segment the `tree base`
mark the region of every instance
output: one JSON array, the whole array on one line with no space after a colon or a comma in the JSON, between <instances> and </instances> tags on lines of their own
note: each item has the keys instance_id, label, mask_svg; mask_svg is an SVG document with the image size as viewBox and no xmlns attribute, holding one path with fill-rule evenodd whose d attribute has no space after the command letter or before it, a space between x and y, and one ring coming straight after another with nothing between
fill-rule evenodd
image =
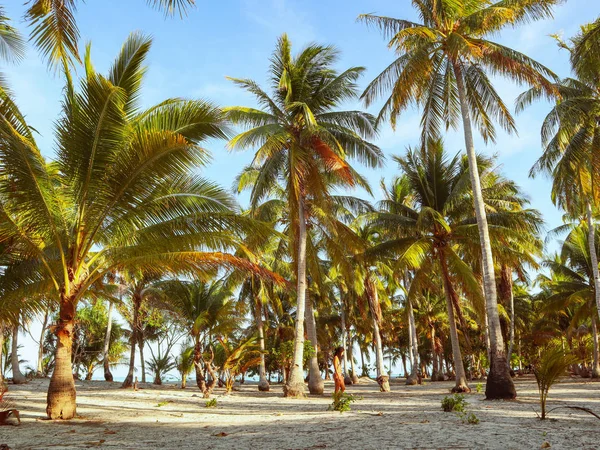
<instances>
[{"instance_id":1,"label":"tree base","mask_svg":"<svg viewBox=\"0 0 600 450\"><path fill-rule=\"evenodd\" d=\"M453 393L470 393L471 391L470 387L467 384L461 383L454 386L451 391Z\"/></svg>"},{"instance_id":2,"label":"tree base","mask_svg":"<svg viewBox=\"0 0 600 450\"><path fill-rule=\"evenodd\" d=\"M305 398L306 396L305 389L305 385L303 381L293 383L288 381L288 383L284 385L283 390L285 397L296 398Z\"/></svg>"},{"instance_id":3,"label":"tree base","mask_svg":"<svg viewBox=\"0 0 600 450\"><path fill-rule=\"evenodd\" d=\"M114 381L112 373L109 371L107 372L105 372L104 375L105 381L112 382Z\"/></svg>"},{"instance_id":4,"label":"tree base","mask_svg":"<svg viewBox=\"0 0 600 450\"><path fill-rule=\"evenodd\" d=\"M263 380L258 383L258 390L261 392L266 392L270 391L270 387L269 383L265 380Z\"/></svg>"},{"instance_id":5,"label":"tree base","mask_svg":"<svg viewBox=\"0 0 600 450\"><path fill-rule=\"evenodd\" d=\"M506 360L502 358L498 358L496 361L492 361L486 384L486 390L485 392L487 400L506 399L515 399L517 395L516 390L507 365Z\"/></svg>"},{"instance_id":6,"label":"tree base","mask_svg":"<svg viewBox=\"0 0 600 450\"><path fill-rule=\"evenodd\" d=\"M352 384L357 384L359 383L359 379L357 375L353 374L352 374L351 378Z\"/></svg>"},{"instance_id":7,"label":"tree base","mask_svg":"<svg viewBox=\"0 0 600 450\"><path fill-rule=\"evenodd\" d=\"M381 375L383 376L379 376L376 380L379 385L380 389L380 392L391 392L391 390L389 382L389 376L385 375Z\"/></svg>"},{"instance_id":8,"label":"tree base","mask_svg":"<svg viewBox=\"0 0 600 450\"><path fill-rule=\"evenodd\" d=\"M418 378L417 376L409 375L411 376L407 377L405 384L410 386L419 384L418 383Z\"/></svg>"},{"instance_id":9,"label":"tree base","mask_svg":"<svg viewBox=\"0 0 600 450\"><path fill-rule=\"evenodd\" d=\"M312 395L323 395L324 391L324 385L323 381L320 378L313 383L312 384L310 380L308 384L309 393Z\"/></svg>"},{"instance_id":10,"label":"tree base","mask_svg":"<svg viewBox=\"0 0 600 450\"><path fill-rule=\"evenodd\" d=\"M348 386L354 384L352 378L350 376L345 376L344 379L345 386L346 385Z\"/></svg>"},{"instance_id":11,"label":"tree base","mask_svg":"<svg viewBox=\"0 0 600 450\"><path fill-rule=\"evenodd\" d=\"M431 376L431 381L434 382L444 381L444 377L443 373L439 372L433 372Z\"/></svg>"},{"instance_id":12,"label":"tree base","mask_svg":"<svg viewBox=\"0 0 600 450\"><path fill-rule=\"evenodd\" d=\"M68 420L74 418L76 414L76 393L74 384L54 382L51 381L47 397L47 405L46 412L49 419L57 419Z\"/></svg>"}]
</instances>

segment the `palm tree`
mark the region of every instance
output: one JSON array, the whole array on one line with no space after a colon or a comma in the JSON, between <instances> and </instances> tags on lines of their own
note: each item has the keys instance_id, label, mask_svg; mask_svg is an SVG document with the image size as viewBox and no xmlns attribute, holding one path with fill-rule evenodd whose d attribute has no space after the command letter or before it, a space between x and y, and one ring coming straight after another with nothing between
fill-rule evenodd
<instances>
[{"instance_id":1,"label":"palm tree","mask_svg":"<svg viewBox=\"0 0 600 450\"><path fill-rule=\"evenodd\" d=\"M58 66L67 72L76 62L80 62L78 43L80 34L75 17L77 7L80 2L76 0L32 0L25 14L25 19L31 28L30 39L47 59L50 66L54 67ZM194 6L196 0L146 0L146 4L163 11L168 17L178 13L181 17L187 13L188 8Z\"/></svg>"},{"instance_id":2,"label":"palm tree","mask_svg":"<svg viewBox=\"0 0 600 450\"><path fill-rule=\"evenodd\" d=\"M597 68L600 61L600 16L595 21L583 26L580 33L574 40L573 50L571 54L571 63L578 78L590 82L598 83L600 79Z\"/></svg>"},{"instance_id":3,"label":"palm tree","mask_svg":"<svg viewBox=\"0 0 600 450\"><path fill-rule=\"evenodd\" d=\"M573 217L586 217L588 234L588 243L592 260L593 278L595 286L595 303L600 318L600 272L598 268L598 257L596 253L594 216L600 197L597 185L597 179L600 174L600 161L598 157L600 150L600 78L585 80L567 78L554 85L556 104L544 120L541 132L544 152L530 171L531 176L541 173L549 174L553 177L552 194L553 202ZM534 88L522 94L518 100L518 108L522 109L534 101L546 95L541 91ZM561 42L562 46L574 53L573 48ZM574 43L578 43L578 38L574 38Z\"/></svg>"},{"instance_id":4,"label":"palm tree","mask_svg":"<svg viewBox=\"0 0 600 450\"><path fill-rule=\"evenodd\" d=\"M170 307L182 322L194 345L193 363L196 371L196 383L205 396L209 396L217 380L212 374L212 360L204 361L203 353L210 350L214 339L218 335L228 335L237 327L237 323L240 318L233 301L231 291L222 280L209 282L198 280L194 281L168 280L161 283L161 288L164 292L165 304ZM207 383L207 372L212 378L211 383Z\"/></svg>"},{"instance_id":5,"label":"palm tree","mask_svg":"<svg viewBox=\"0 0 600 450\"><path fill-rule=\"evenodd\" d=\"M25 43L18 30L11 26L9 18L4 14L4 7L0 6L0 58L4 61L9 62L13 62L21 60L25 53ZM0 93L2 96L6 95L6 88L4 76L0 75Z\"/></svg>"},{"instance_id":6,"label":"palm tree","mask_svg":"<svg viewBox=\"0 0 600 450\"><path fill-rule=\"evenodd\" d=\"M415 271L408 294L410 296L435 287L429 274L439 272L446 296L447 309L456 377L455 391L468 391L468 387L464 370L455 315L466 336L466 324L460 303L460 292L465 293L483 323L485 316L485 310L478 278L479 273L478 242L474 227L476 221L472 203L472 192L468 181L469 169L466 161L446 156L441 141L430 141L427 146L416 150L409 149L404 157L395 157L405 178L395 182L394 190L408 190L407 195L398 195L396 201L388 200L382 204L382 211L373 215L374 225L382 233L383 242L370 251L375 254L388 254ZM495 251L499 254L509 253L508 246L514 252L522 241L528 239L539 224L539 214L535 211L512 206L522 201L518 188L492 171L492 160L478 157L478 166L482 173L483 194Z\"/></svg>"},{"instance_id":7,"label":"palm tree","mask_svg":"<svg viewBox=\"0 0 600 450\"><path fill-rule=\"evenodd\" d=\"M290 40L285 34L279 39L271 60L270 73L273 92L270 97L255 81L244 79L231 80L254 95L263 109L257 109L238 106L226 108L230 121L250 128L233 138L228 145L232 148L247 148L258 147L252 164L259 172L256 184L251 193L251 207L255 208L281 180L285 185L285 191L290 209L291 237L296 272L297 298L294 357L291 374L284 392L289 396L299 396L304 394L303 357L306 286L307 217L310 204L322 202L329 194L324 176L342 181L349 187L358 184L360 178L348 164L345 157L356 157L372 167L379 166L382 156L378 148L364 140L375 135L374 118L360 111L336 111L343 101L357 98L357 87L355 82L365 69L360 67L354 67L338 73L333 67L340 53L331 46L310 45L292 57Z\"/></svg>"},{"instance_id":8,"label":"palm tree","mask_svg":"<svg viewBox=\"0 0 600 450\"><path fill-rule=\"evenodd\" d=\"M423 142L432 137L439 137L444 129L455 128L462 122L481 247L485 300L490 346L490 368L486 389L487 398L514 398L516 393L508 368L497 306L494 265L484 201L482 196L472 129L472 121L486 142L495 140L494 118L508 133L516 130L513 118L489 80L488 74L504 76L519 83L525 83L551 91L552 87L545 77L555 77L548 69L525 55L488 39L508 26L514 26L536 20L551 17L553 5L559 0L482 1L458 0L450 1L412 0L423 23L366 14L358 18L381 29L399 56L365 90L363 98L368 105L381 95L391 91L378 118L390 117L393 126L398 115L413 103L423 107L422 123Z\"/></svg>"},{"instance_id":9,"label":"palm tree","mask_svg":"<svg viewBox=\"0 0 600 450\"><path fill-rule=\"evenodd\" d=\"M58 149L55 162L48 166L36 145L32 131L11 101L0 103L0 169L4 175L0 181L0 198L3 227L0 241L11 243L10 254L14 262L9 270L12 281L3 283L3 302L13 303L34 293L51 293L59 298L59 320L54 329L58 340L54 370L49 387L47 412L49 417L68 419L75 415L75 390L71 370L71 341L77 305L92 285L111 271L141 270L147 273L184 272L194 277L212 273L220 266L236 266L252 269L254 265L222 251L236 246L240 232L250 230L249 221L235 214L235 205L229 194L190 171L206 163L207 153L199 144L208 137L225 137L224 118L219 109L206 102L170 99L145 110L139 109L138 102L144 71L143 63L152 43L149 38L133 34L127 40L107 77L94 71L88 46L84 76L79 92L69 80L66 87L63 111L57 123ZM251 227L257 233L263 228Z\"/></svg>"},{"instance_id":10,"label":"palm tree","mask_svg":"<svg viewBox=\"0 0 600 450\"><path fill-rule=\"evenodd\" d=\"M566 238L563 244L558 258L544 261L544 265L552 271L549 277L540 277L541 286L549 291L550 295L545 298L544 310L548 313L556 313L566 316L571 312L569 329L577 329L581 322L586 322L591 317L591 331L593 348L592 369L591 374L592 378L600 378L600 368L598 334L598 320L595 305L595 286L593 280L593 264L588 243L588 235L587 224L584 223L573 229Z\"/></svg>"}]
</instances>

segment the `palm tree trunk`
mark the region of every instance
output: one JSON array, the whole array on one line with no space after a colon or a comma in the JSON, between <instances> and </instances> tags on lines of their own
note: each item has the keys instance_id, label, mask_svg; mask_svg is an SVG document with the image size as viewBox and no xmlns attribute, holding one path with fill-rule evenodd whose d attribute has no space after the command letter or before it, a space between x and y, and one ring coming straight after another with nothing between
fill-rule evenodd
<instances>
[{"instance_id":1,"label":"palm tree trunk","mask_svg":"<svg viewBox=\"0 0 600 450\"><path fill-rule=\"evenodd\" d=\"M600 351L599 348L599 344L597 324L597 319L595 314L592 314L592 328L593 350L593 359L591 375L592 378L600 378L600 359L599 355Z\"/></svg>"},{"instance_id":2,"label":"palm tree trunk","mask_svg":"<svg viewBox=\"0 0 600 450\"><path fill-rule=\"evenodd\" d=\"M469 164L474 203L482 253L482 265L486 310L489 323L490 353L490 368L486 386L486 399L512 399L516 397L516 391L508 369L498 310L496 291L496 282L494 270L494 264L484 203L480 182L477 161L477 156L475 151L468 105L462 72L459 63L454 63L454 70L461 109L466 149Z\"/></svg>"},{"instance_id":3,"label":"palm tree trunk","mask_svg":"<svg viewBox=\"0 0 600 450\"><path fill-rule=\"evenodd\" d=\"M306 219L304 209L304 200L301 193L298 193L298 231L297 278L297 301L294 344L294 353L290 375L284 388L284 395L287 397L302 397L305 393L303 370L304 338L304 327L306 288L306 252L307 240Z\"/></svg>"},{"instance_id":4,"label":"palm tree trunk","mask_svg":"<svg viewBox=\"0 0 600 450\"><path fill-rule=\"evenodd\" d=\"M511 272L509 287L509 294L510 316L510 320L509 343L507 355L507 361L509 365L510 370L512 370L511 364L511 360L514 347L515 335L515 315L514 298L512 278L512 274Z\"/></svg>"},{"instance_id":5,"label":"palm tree trunk","mask_svg":"<svg viewBox=\"0 0 600 450\"><path fill-rule=\"evenodd\" d=\"M322 395L324 390L324 383L320 371L318 363L318 343L315 319L313 307L313 299L309 294L306 299L305 321L308 338L314 348L314 352L309 361L309 377L308 386L310 394L317 395Z\"/></svg>"},{"instance_id":6,"label":"palm tree trunk","mask_svg":"<svg viewBox=\"0 0 600 450\"><path fill-rule=\"evenodd\" d=\"M444 287L446 294L446 302L450 333L451 342L455 373L455 386L451 392L470 392L466 377L462 356L454 312L454 302L458 300L458 296L452 285L444 253L438 252Z\"/></svg>"},{"instance_id":7,"label":"palm tree trunk","mask_svg":"<svg viewBox=\"0 0 600 450\"><path fill-rule=\"evenodd\" d=\"M113 376L110 370L109 356L110 340L112 326L112 322L113 302L109 302L108 316L108 320L105 337L103 349L103 359L104 377L106 381L113 382Z\"/></svg>"},{"instance_id":8,"label":"palm tree trunk","mask_svg":"<svg viewBox=\"0 0 600 450\"><path fill-rule=\"evenodd\" d=\"M49 316L49 311L50 310L46 309L44 316L40 333L40 338L38 346L38 355L37 366L36 371L38 376L42 376L44 369L44 364L43 360L44 356L44 337L47 328Z\"/></svg>"},{"instance_id":9,"label":"palm tree trunk","mask_svg":"<svg viewBox=\"0 0 600 450\"><path fill-rule=\"evenodd\" d=\"M419 364L418 343L418 338L416 332L416 326L414 317L414 313L411 300L407 295L408 324L409 324L410 347L409 352L412 356L411 361L412 359L411 371L410 376L407 378L406 383L408 385L414 385L418 383L418 368Z\"/></svg>"},{"instance_id":10,"label":"palm tree trunk","mask_svg":"<svg viewBox=\"0 0 600 450\"><path fill-rule=\"evenodd\" d=\"M348 357L350 361L352 375L351 373L351 380L352 384L358 384L359 380L356 371L355 363L353 355L353 340L351 336L349 330L348 333Z\"/></svg>"},{"instance_id":11,"label":"palm tree trunk","mask_svg":"<svg viewBox=\"0 0 600 450\"><path fill-rule=\"evenodd\" d=\"M343 367L344 375L348 375L348 368L347 347L348 343L347 342L347 331L345 313L344 307L346 307L342 302L341 319L341 324L342 342L342 346L345 350L343 356Z\"/></svg>"},{"instance_id":12,"label":"palm tree trunk","mask_svg":"<svg viewBox=\"0 0 600 450\"><path fill-rule=\"evenodd\" d=\"M138 336L139 332L139 311L141 304L141 300L137 294L134 294L132 299L133 303L133 315L131 327L132 328L130 340L130 351L129 370L127 375L121 386L123 388L128 388L133 385L133 381L135 366L135 354L137 343Z\"/></svg>"},{"instance_id":13,"label":"palm tree trunk","mask_svg":"<svg viewBox=\"0 0 600 450\"><path fill-rule=\"evenodd\" d=\"M259 376L258 391L266 392L270 390L270 386L266 376L265 350L264 327L262 317L262 306L260 300L256 299L255 313L259 337L260 358L259 371Z\"/></svg>"},{"instance_id":14,"label":"palm tree trunk","mask_svg":"<svg viewBox=\"0 0 600 450\"><path fill-rule=\"evenodd\" d=\"M141 331L140 334L138 338L138 345L140 357L141 371L142 378L141 382L146 383L145 361L144 358L144 341Z\"/></svg>"},{"instance_id":15,"label":"palm tree trunk","mask_svg":"<svg viewBox=\"0 0 600 450\"><path fill-rule=\"evenodd\" d=\"M593 220L593 214L591 202L587 201L587 214L588 236L588 243L592 265L593 276L594 280L595 298L596 306L598 315L600 316L600 275L598 267L598 258L596 250L595 237L595 228Z\"/></svg>"},{"instance_id":16,"label":"palm tree trunk","mask_svg":"<svg viewBox=\"0 0 600 450\"><path fill-rule=\"evenodd\" d=\"M4 383L4 354L3 356L4 350L4 326L1 322L0 325L0 385L1 387Z\"/></svg>"},{"instance_id":17,"label":"palm tree trunk","mask_svg":"<svg viewBox=\"0 0 600 450\"><path fill-rule=\"evenodd\" d=\"M49 385L47 397L47 416L51 419L70 419L74 417L76 413L76 392L73 375L71 358L72 354L72 344L76 307L73 301L67 298L61 298L59 313L59 320L55 330L56 340L56 347L53 373Z\"/></svg>"},{"instance_id":18,"label":"palm tree trunk","mask_svg":"<svg viewBox=\"0 0 600 450\"><path fill-rule=\"evenodd\" d=\"M439 381L443 381L443 376L441 368L439 366L439 362L436 345L435 332L435 326L431 325L431 340L432 362L432 368L431 381L434 382Z\"/></svg>"},{"instance_id":19,"label":"palm tree trunk","mask_svg":"<svg viewBox=\"0 0 600 450\"><path fill-rule=\"evenodd\" d=\"M15 325L12 330L12 343L11 356L12 380L13 384L22 384L27 382L26 377L21 373L19 365L18 348L18 342L19 326Z\"/></svg>"},{"instance_id":20,"label":"palm tree trunk","mask_svg":"<svg viewBox=\"0 0 600 450\"><path fill-rule=\"evenodd\" d=\"M373 282L369 277L367 280L367 294L369 298L369 305L371 310L376 359L377 380L382 392L390 392L389 376L385 371L381 336L380 331L380 326L381 314L376 286L374 286Z\"/></svg>"},{"instance_id":21,"label":"palm tree trunk","mask_svg":"<svg viewBox=\"0 0 600 450\"><path fill-rule=\"evenodd\" d=\"M206 379L205 372L202 366L202 353L201 344L199 336L195 336L194 354L193 359L196 377L196 383L201 392L205 393L206 389Z\"/></svg>"}]
</instances>

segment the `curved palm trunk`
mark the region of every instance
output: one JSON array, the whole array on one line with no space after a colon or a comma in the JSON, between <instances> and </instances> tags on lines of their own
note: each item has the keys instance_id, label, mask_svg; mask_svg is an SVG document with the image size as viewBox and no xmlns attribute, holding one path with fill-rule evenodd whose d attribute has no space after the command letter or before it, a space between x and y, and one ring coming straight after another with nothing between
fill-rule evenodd
<instances>
[{"instance_id":1,"label":"curved palm trunk","mask_svg":"<svg viewBox=\"0 0 600 450\"><path fill-rule=\"evenodd\" d=\"M592 314L592 328L593 350L593 357L591 377L594 378L600 378L600 360L599 352L600 354L599 345L597 319L595 314Z\"/></svg>"},{"instance_id":2,"label":"curved palm trunk","mask_svg":"<svg viewBox=\"0 0 600 450\"><path fill-rule=\"evenodd\" d=\"M140 356L140 360L142 376L142 383L146 383L145 361L144 358L144 339L141 332L140 333L138 340L138 345Z\"/></svg>"},{"instance_id":3,"label":"curved palm trunk","mask_svg":"<svg viewBox=\"0 0 600 450\"><path fill-rule=\"evenodd\" d=\"M440 251L439 257L444 287L446 294L446 302L450 333L452 351L454 364L455 376L455 386L451 392L470 392L466 377L462 356L454 312L454 302L458 300L458 296L452 285L446 261L444 256Z\"/></svg>"},{"instance_id":4,"label":"curved palm trunk","mask_svg":"<svg viewBox=\"0 0 600 450\"><path fill-rule=\"evenodd\" d=\"M442 372L444 372L440 366L440 361L438 357L438 353L437 349L436 342L435 326L431 325L431 340L432 362L432 370L431 379L433 382L438 381L443 381L444 377Z\"/></svg>"},{"instance_id":5,"label":"curved palm trunk","mask_svg":"<svg viewBox=\"0 0 600 450\"><path fill-rule=\"evenodd\" d=\"M140 327L139 326L139 310L141 305L141 301L140 297L135 293L132 299L133 303L133 310L132 329L130 341L130 351L129 370L127 375L121 386L123 388L128 388L133 386L133 382L135 366L135 354Z\"/></svg>"},{"instance_id":6,"label":"curved palm trunk","mask_svg":"<svg viewBox=\"0 0 600 450\"><path fill-rule=\"evenodd\" d=\"M304 324L305 310L306 288L306 253L307 239L306 220L304 210L304 201L300 193L298 204L298 239L297 272L297 303L295 329L294 344L294 353L290 375L284 387L284 395L287 397L299 397L304 396L305 392L303 369L304 337Z\"/></svg>"},{"instance_id":7,"label":"curved palm trunk","mask_svg":"<svg viewBox=\"0 0 600 450\"><path fill-rule=\"evenodd\" d=\"M49 316L49 311L50 310L46 309L44 316L40 333L40 338L38 348L38 355L37 366L36 371L38 376L42 376L44 372L44 360L43 362L44 354L44 337L47 328Z\"/></svg>"},{"instance_id":8,"label":"curved palm trunk","mask_svg":"<svg viewBox=\"0 0 600 450\"><path fill-rule=\"evenodd\" d=\"M55 364L53 373L49 385L47 397L47 416L51 419L70 419L74 417L76 413L76 393L72 368L71 355L72 357L72 344L75 314L75 304L69 299L62 298L60 304L59 319L55 332L56 339Z\"/></svg>"},{"instance_id":9,"label":"curved palm trunk","mask_svg":"<svg viewBox=\"0 0 600 450\"><path fill-rule=\"evenodd\" d=\"M342 347L344 348L343 361L343 369L345 377L347 379L348 369L348 363L347 350L348 346L347 337L348 337L347 330L345 315L344 305L342 302L341 321L342 343Z\"/></svg>"},{"instance_id":10,"label":"curved palm trunk","mask_svg":"<svg viewBox=\"0 0 600 450\"><path fill-rule=\"evenodd\" d=\"M309 377L308 386L310 394L317 395L322 395L324 390L324 383L320 371L318 363L318 342L312 297L309 294L306 299L305 321L308 338L314 349L314 353L311 357L309 363Z\"/></svg>"},{"instance_id":11,"label":"curved palm trunk","mask_svg":"<svg viewBox=\"0 0 600 450\"><path fill-rule=\"evenodd\" d=\"M4 358L3 352L4 346L4 327L2 323L0 323L0 385L1 387L4 383L3 364Z\"/></svg>"},{"instance_id":12,"label":"curved palm trunk","mask_svg":"<svg viewBox=\"0 0 600 450\"><path fill-rule=\"evenodd\" d=\"M113 376L110 370L109 356L110 340L112 326L112 322L113 302L109 302L108 316L108 320L103 349L103 361L104 377L106 381L113 382Z\"/></svg>"},{"instance_id":13,"label":"curved palm trunk","mask_svg":"<svg viewBox=\"0 0 600 450\"><path fill-rule=\"evenodd\" d=\"M358 384L359 380L356 371L355 363L353 355L353 340L351 336L349 330L348 332L348 357L350 361L351 371L351 380L352 384Z\"/></svg>"},{"instance_id":14,"label":"curved palm trunk","mask_svg":"<svg viewBox=\"0 0 600 450\"><path fill-rule=\"evenodd\" d=\"M409 352L411 355L411 372L409 377L407 378L406 383L408 385L413 385L418 384L419 377L418 376L419 359L418 348L418 340L416 330L416 326L414 317L414 313L411 299L407 296L408 322L409 326L410 346Z\"/></svg>"},{"instance_id":15,"label":"curved palm trunk","mask_svg":"<svg viewBox=\"0 0 600 450\"><path fill-rule=\"evenodd\" d=\"M266 376L265 352L265 348L264 329L262 317L262 308L259 300L257 300L256 303L255 313L259 337L260 358L259 371L259 376L258 391L266 392L270 390L270 386Z\"/></svg>"},{"instance_id":16,"label":"curved palm trunk","mask_svg":"<svg viewBox=\"0 0 600 450\"><path fill-rule=\"evenodd\" d=\"M588 236L588 243L592 265L593 276L594 280L595 299L597 311L600 318L600 275L598 267L598 257L596 252L595 235L595 227L593 222L592 209L591 203L588 200L587 205L587 214Z\"/></svg>"},{"instance_id":17,"label":"curved palm trunk","mask_svg":"<svg viewBox=\"0 0 600 450\"><path fill-rule=\"evenodd\" d=\"M508 368L499 318L496 291L496 283L494 269L494 264L484 203L481 188L477 164L477 158L474 146L470 117L461 67L455 62L454 69L461 110L467 155L469 163L471 183L473 192L474 204L482 252L482 263L486 311L488 319L488 325L490 344L490 368L486 385L486 399L511 399L516 397L516 391Z\"/></svg>"},{"instance_id":18,"label":"curved palm trunk","mask_svg":"<svg viewBox=\"0 0 600 450\"><path fill-rule=\"evenodd\" d=\"M381 314L377 290L370 278L367 278L367 294L372 318L376 360L377 381L379 384L381 392L390 392L389 377L385 370L381 336L380 332Z\"/></svg>"},{"instance_id":19,"label":"curved palm trunk","mask_svg":"<svg viewBox=\"0 0 600 450\"><path fill-rule=\"evenodd\" d=\"M199 336L195 336L195 341L193 361L195 370L196 378L196 383L201 392L205 393L206 389L206 383L205 372L202 366L202 351Z\"/></svg>"},{"instance_id":20,"label":"curved palm trunk","mask_svg":"<svg viewBox=\"0 0 600 450\"><path fill-rule=\"evenodd\" d=\"M514 298L513 287L512 274L512 270L506 266L503 266L502 269L503 272L501 277L506 283L506 292L508 299L510 310L510 319L509 342L507 356L507 362L509 366L509 370L512 370L511 364L511 360L514 347L515 335L515 317Z\"/></svg>"},{"instance_id":21,"label":"curved palm trunk","mask_svg":"<svg viewBox=\"0 0 600 450\"><path fill-rule=\"evenodd\" d=\"M19 329L18 325L15 325L12 330L12 339L11 343L12 345L11 352L11 356L12 380L13 384L23 384L27 382L27 380L20 370L18 352L18 337Z\"/></svg>"}]
</instances>

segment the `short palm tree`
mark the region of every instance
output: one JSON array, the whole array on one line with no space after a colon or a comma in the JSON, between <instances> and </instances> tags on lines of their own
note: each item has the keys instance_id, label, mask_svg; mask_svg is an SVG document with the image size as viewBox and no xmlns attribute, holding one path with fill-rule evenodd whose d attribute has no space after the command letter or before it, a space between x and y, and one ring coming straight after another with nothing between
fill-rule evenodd
<instances>
[{"instance_id":1,"label":"short palm tree","mask_svg":"<svg viewBox=\"0 0 600 450\"><path fill-rule=\"evenodd\" d=\"M390 41L388 45L396 50L398 57L365 90L363 97L367 105L382 95L389 95L380 114L380 119L390 117L393 125L398 115L414 103L424 108L421 124L424 141L432 137L439 137L444 129L455 128L462 122L481 247L486 311L489 324L490 350L490 372L487 380L486 395L490 398L513 398L516 394L508 369L497 305L494 265L484 202L481 190L472 126L472 121L486 142L495 140L494 120L510 133L516 131L514 119L491 83L487 75L501 75L514 81L542 87L548 91L553 89L545 77L555 77L548 69L525 55L488 39L505 28L549 17L557 0L474 1L468 0L413 0L413 4L423 23L368 14L358 17L362 21L380 28Z\"/></svg>"},{"instance_id":2,"label":"short palm tree","mask_svg":"<svg viewBox=\"0 0 600 450\"><path fill-rule=\"evenodd\" d=\"M200 280L193 281L173 280L167 280L160 285L164 293L165 302L183 322L183 326L187 330L194 346L193 362L196 374L196 383L205 396L209 396L217 380L213 378L207 385L207 374L212 371L211 361L205 362L203 358L203 352L208 351L216 335L228 335L235 329L240 318L237 313L230 289L221 281L208 282Z\"/></svg>"},{"instance_id":3,"label":"short palm tree","mask_svg":"<svg viewBox=\"0 0 600 450\"><path fill-rule=\"evenodd\" d=\"M2 301L13 304L36 293L51 293L59 299L59 319L54 329L58 340L54 371L49 385L47 413L50 418L70 419L76 414L75 389L71 369L71 343L77 305L92 285L111 271L141 270L148 273L185 272L192 276L207 275L223 265L240 265L248 268L250 264L222 251L236 245L238 235L249 223L235 214L235 203L225 191L190 172L207 162L207 152L199 144L207 138L225 136L224 116L219 109L207 102L169 99L148 109L140 109L138 102L144 71L143 64L151 44L150 38L132 34L127 40L107 76L97 73L92 65L89 50L86 54L85 74L78 89L68 80L61 117L57 121L57 152L55 162L47 164L36 144L32 130L25 122L12 102L2 102L0 106L0 196L2 223L0 242L9 244L11 281L2 284Z\"/></svg>"},{"instance_id":4,"label":"short palm tree","mask_svg":"<svg viewBox=\"0 0 600 450\"><path fill-rule=\"evenodd\" d=\"M226 108L229 118L233 123L245 126L248 130L234 137L228 145L232 148L257 148L252 166L259 171L251 196L251 207L255 208L279 183L284 184L286 197L290 210L290 227L297 286L297 304L294 357L291 374L285 389L286 395L298 396L304 393L303 357L306 286L307 216L311 203L322 203L330 194L326 178L335 179L347 186L360 185L361 179L348 163L347 157L356 158L372 167L378 166L383 158L379 148L365 140L375 135L374 117L359 111L337 111L340 103L357 97L356 81L365 69L360 67L353 67L339 73L333 67L340 55L336 49L329 46L310 45L292 57L291 42L284 34L278 41L276 49L271 59L270 80L273 93L269 95L252 80L232 79L235 83L255 96L262 110L238 106Z\"/></svg>"}]
</instances>

